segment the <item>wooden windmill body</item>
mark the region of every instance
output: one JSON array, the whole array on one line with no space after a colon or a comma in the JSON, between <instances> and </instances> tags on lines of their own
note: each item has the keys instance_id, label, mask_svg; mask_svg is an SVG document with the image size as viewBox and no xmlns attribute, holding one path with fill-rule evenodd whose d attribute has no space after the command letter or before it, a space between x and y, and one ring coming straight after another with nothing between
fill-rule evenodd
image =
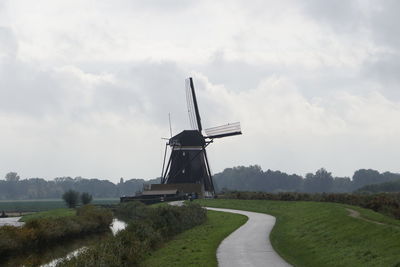
<instances>
[{"instance_id":1,"label":"wooden windmill body","mask_svg":"<svg viewBox=\"0 0 400 267\"><path fill-rule=\"evenodd\" d=\"M206 129L204 130L205 134L203 136L203 130L196 96L192 77L186 80L186 92L189 117L191 123L192 129L183 131L169 139L166 145L166 151L169 146L171 151L167 164L165 166L166 158L164 155L161 183L166 188L171 188L175 187L183 191L190 191L190 188L201 188L203 196L207 197L211 197L215 194L215 190L206 150L207 146L212 143L214 139L241 134L240 122L234 123Z\"/></svg>"}]
</instances>

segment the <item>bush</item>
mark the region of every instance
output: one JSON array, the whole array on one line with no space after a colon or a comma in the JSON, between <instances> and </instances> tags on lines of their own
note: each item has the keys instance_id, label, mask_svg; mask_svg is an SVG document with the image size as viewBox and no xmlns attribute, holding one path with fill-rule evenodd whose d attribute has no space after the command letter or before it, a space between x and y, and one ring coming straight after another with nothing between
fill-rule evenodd
<instances>
[{"instance_id":1,"label":"bush","mask_svg":"<svg viewBox=\"0 0 400 267\"><path fill-rule=\"evenodd\" d=\"M154 249L160 246L166 240L183 231L205 222L206 218L206 210L195 204L181 207L167 206L162 206L155 208L146 206L139 202L130 202L120 204L115 213L118 217L123 217L129 222L126 229L119 232L115 237L111 237L94 247L88 249L78 256L64 261L57 266L73 266L136 266Z\"/></svg>"},{"instance_id":2,"label":"bush","mask_svg":"<svg viewBox=\"0 0 400 267\"><path fill-rule=\"evenodd\" d=\"M292 192L274 194L262 192L247 192L233 191L225 193L219 198L255 200L253 199L266 200L291 201L307 201L330 202L346 204L358 206L376 211L400 220L400 193L389 193L369 194L355 193L351 194L347 193L317 193L313 194Z\"/></svg>"},{"instance_id":3,"label":"bush","mask_svg":"<svg viewBox=\"0 0 400 267\"><path fill-rule=\"evenodd\" d=\"M29 221L22 227L6 226L0 227L0 258L7 256L11 254L16 254L23 250L29 250L36 249L51 245L57 242L75 237L82 237L82 235L106 231L109 231L109 226L112 222L112 213L107 210L88 205L77 210L77 216L73 216L58 218L47 218L33 219Z\"/></svg>"},{"instance_id":4,"label":"bush","mask_svg":"<svg viewBox=\"0 0 400 267\"><path fill-rule=\"evenodd\" d=\"M132 202L127 202L121 203L115 211L114 214L118 219L125 221L138 220L146 218L148 218L151 210L146 205L139 201L130 201Z\"/></svg>"}]
</instances>

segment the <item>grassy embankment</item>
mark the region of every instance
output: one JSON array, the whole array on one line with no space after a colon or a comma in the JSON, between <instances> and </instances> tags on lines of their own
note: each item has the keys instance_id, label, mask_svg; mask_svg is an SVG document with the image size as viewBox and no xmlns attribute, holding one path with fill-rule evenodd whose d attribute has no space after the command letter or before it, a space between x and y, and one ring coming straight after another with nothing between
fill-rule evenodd
<instances>
[{"instance_id":1,"label":"grassy embankment","mask_svg":"<svg viewBox=\"0 0 400 267\"><path fill-rule=\"evenodd\" d=\"M277 222L270 236L271 242L276 251L290 263L297 266L400 266L400 221L390 218L378 213L358 207L333 203L301 202L254 200L221 200L204 200L196 202L208 206L213 207L237 209L271 214L277 218ZM346 207L359 211L362 217L386 224L380 225L357 218L350 217Z\"/></svg>"},{"instance_id":2,"label":"grassy embankment","mask_svg":"<svg viewBox=\"0 0 400 267\"><path fill-rule=\"evenodd\" d=\"M60 199L43 199L39 200L0 200L0 212L4 210L6 212L34 212L51 210L55 209L66 208L66 205L64 201ZM115 204L119 203L119 199L94 199L91 204L98 205L102 205Z\"/></svg>"},{"instance_id":3,"label":"grassy embankment","mask_svg":"<svg viewBox=\"0 0 400 267\"><path fill-rule=\"evenodd\" d=\"M60 209L56 209L47 211L38 212L30 214L25 215L21 217L20 222L25 222L36 219L40 219L44 218L49 219L53 219L63 217L73 216L77 214L75 209L63 208L58 208Z\"/></svg>"},{"instance_id":4,"label":"grassy embankment","mask_svg":"<svg viewBox=\"0 0 400 267\"><path fill-rule=\"evenodd\" d=\"M161 248L153 252L142 264L143 267L166 266L217 266L216 251L218 246L224 238L247 221L247 217L242 215L211 211L207 212L208 219L204 224L197 226L178 235L172 240L168 242Z\"/></svg>"}]
</instances>

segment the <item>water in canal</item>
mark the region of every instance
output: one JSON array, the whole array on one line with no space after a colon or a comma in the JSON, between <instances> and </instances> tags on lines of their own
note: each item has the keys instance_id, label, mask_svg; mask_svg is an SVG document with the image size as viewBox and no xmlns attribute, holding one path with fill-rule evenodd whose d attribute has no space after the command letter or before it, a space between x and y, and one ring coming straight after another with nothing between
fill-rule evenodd
<instances>
[{"instance_id":1,"label":"water in canal","mask_svg":"<svg viewBox=\"0 0 400 267\"><path fill-rule=\"evenodd\" d=\"M19 219L22 217L7 217L5 218L0 218L0 227L6 225L18 226L22 226L24 224L21 222L19 222Z\"/></svg>"}]
</instances>

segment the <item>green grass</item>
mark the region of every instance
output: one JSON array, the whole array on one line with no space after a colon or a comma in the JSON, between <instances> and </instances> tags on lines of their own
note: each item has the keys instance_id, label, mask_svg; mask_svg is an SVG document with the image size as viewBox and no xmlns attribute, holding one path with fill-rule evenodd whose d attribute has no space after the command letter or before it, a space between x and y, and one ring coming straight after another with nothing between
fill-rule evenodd
<instances>
[{"instance_id":1,"label":"green grass","mask_svg":"<svg viewBox=\"0 0 400 267\"><path fill-rule=\"evenodd\" d=\"M270 214L276 217L277 221L270 237L271 242L275 250L290 263L295 266L353 266L400 266L400 222L396 220L375 212L357 207L333 203L276 201L258 200L221 200L201 200L197 202L205 206L246 210ZM360 212L362 216L368 219L385 223L390 225L379 225L359 219L350 217L346 208L351 208Z\"/></svg>"},{"instance_id":2,"label":"green grass","mask_svg":"<svg viewBox=\"0 0 400 267\"><path fill-rule=\"evenodd\" d=\"M216 251L221 241L232 232L247 221L247 217L242 215L212 211L208 211L207 213L208 217L207 222L201 225L186 231L178 235L172 240L168 242L161 248L152 253L142 264L143 267L168 266L217 266Z\"/></svg>"},{"instance_id":3,"label":"green grass","mask_svg":"<svg viewBox=\"0 0 400 267\"><path fill-rule=\"evenodd\" d=\"M62 208L66 208L66 205L64 201L60 199L41 199L39 200L4 200L0 201L0 212L4 210L6 212L32 212L43 211ZM119 203L119 199L94 199L91 204L115 204Z\"/></svg>"},{"instance_id":4,"label":"green grass","mask_svg":"<svg viewBox=\"0 0 400 267\"><path fill-rule=\"evenodd\" d=\"M33 219L46 218L56 218L61 217L72 216L76 215L76 211L75 209L61 208L60 209L56 209L48 211L37 212L32 214L22 216L22 218L18 221L25 222L26 222Z\"/></svg>"}]
</instances>

